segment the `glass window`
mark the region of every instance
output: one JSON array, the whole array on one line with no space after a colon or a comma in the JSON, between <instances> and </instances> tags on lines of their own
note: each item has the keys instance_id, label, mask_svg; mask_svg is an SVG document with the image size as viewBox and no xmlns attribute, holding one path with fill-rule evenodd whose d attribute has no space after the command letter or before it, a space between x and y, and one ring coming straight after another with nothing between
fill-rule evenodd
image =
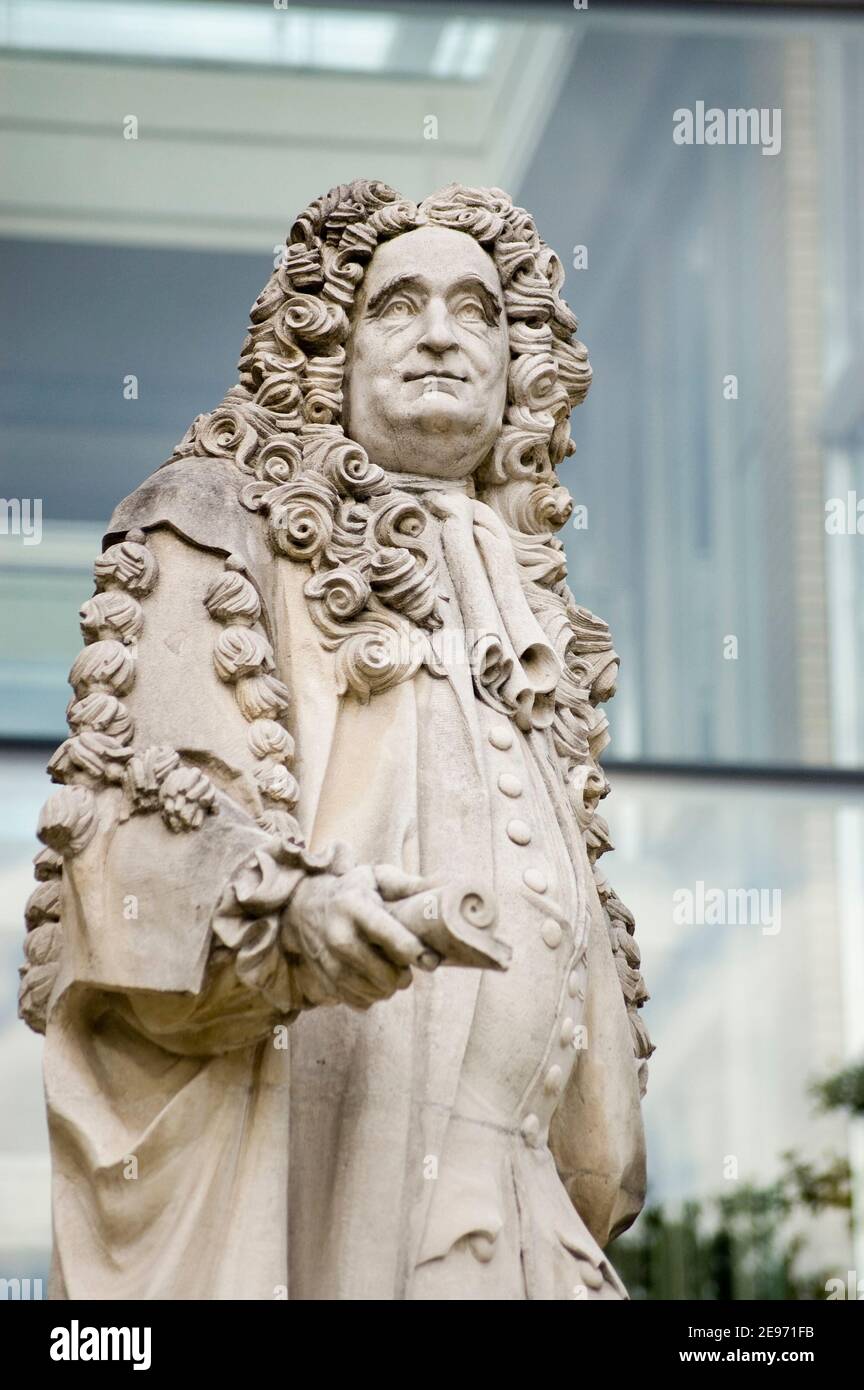
<instances>
[{"instance_id":1,"label":"glass window","mask_svg":"<svg viewBox=\"0 0 864 1390\"><path fill-rule=\"evenodd\" d=\"M0 504L0 1113L16 1117L0 1138L0 1273L44 1274L49 1240L47 1147L39 1076L40 1044L15 1018L15 981L47 751L65 735L66 674L80 647L76 610L92 589L91 567L113 506L165 460L195 414L213 408L233 381L249 307L267 279L295 212L332 185L368 173L418 198L451 180L504 187L529 209L566 266L566 290L595 367L592 390L572 422L577 451L559 470L578 507L563 534L576 599L609 621L622 662L619 692L610 707L612 783L610 880L636 913L657 1050L646 1103L652 1199L667 1206L725 1192L724 1158L736 1156L741 1178L771 1182L784 1149L847 1156L864 1191L863 1123L815 1110L808 1083L864 1057L864 52L864 20L833 9L654 5L473 5L279 6L149 0L0 0L3 196L0 202L0 313L6 326L0 381L4 452ZM809 1267L864 1268L864 1213L856 1208L853 1235L834 1219L807 1234ZM706 893L720 892L725 918L705 921ZM751 905L747 926L728 920L742 893Z\"/></svg>"}]
</instances>

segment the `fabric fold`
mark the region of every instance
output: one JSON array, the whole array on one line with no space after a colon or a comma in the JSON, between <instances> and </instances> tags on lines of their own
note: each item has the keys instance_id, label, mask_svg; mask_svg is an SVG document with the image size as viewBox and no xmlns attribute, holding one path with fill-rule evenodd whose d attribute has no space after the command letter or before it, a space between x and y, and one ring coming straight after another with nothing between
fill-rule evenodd
<instances>
[{"instance_id":1,"label":"fabric fold","mask_svg":"<svg viewBox=\"0 0 864 1390\"><path fill-rule=\"evenodd\" d=\"M530 609L516 569L510 542L502 523L489 507L460 492L430 492L426 498L431 511L442 520L441 537L444 556L463 618L468 659L478 697L489 706L512 718L523 731L550 726L554 712L554 693L562 670L560 661Z\"/></svg>"}]
</instances>

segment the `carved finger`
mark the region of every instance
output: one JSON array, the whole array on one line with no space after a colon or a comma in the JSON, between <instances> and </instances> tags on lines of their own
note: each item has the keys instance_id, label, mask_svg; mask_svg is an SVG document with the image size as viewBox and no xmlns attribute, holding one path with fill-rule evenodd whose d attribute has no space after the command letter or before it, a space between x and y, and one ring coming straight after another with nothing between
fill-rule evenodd
<instances>
[{"instance_id":1,"label":"carved finger","mask_svg":"<svg viewBox=\"0 0 864 1390\"><path fill-rule=\"evenodd\" d=\"M380 948L393 964L404 966L418 965L425 969L430 967L423 958L433 954L417 936L382 908L370 900L359 907L356 918L358 926L366 938Z\"/></svg>"},{"instance_id":2,"label":"carved finger","mask_svg":"<svg viewBox=\"0 0 864 1390\"><path fill-rule=\"evenodd\" d=\"M333 956L349 967L352 973L376 990L379 997L387 997L395 991L399 984L400 970L374 948L366 943L352 924L348 930L343 930L328 935L328 946Z\"/></svg>"},{"instance_id":3,"label":"carved finger","mask_svg":"<svg viewBox=\"0 0 864 1390\"><path fill-rule=\"evenodd\" d=\"M323 1004L332 1004L340 1002L334 986L327 976L314 961L306 959L294 966L295 982L303 997L306 1007L313 1007Z\"/></svg>"},{"instance_id":4,"label":"carved finger","mask_svg":"<svg viewBox=\"0 0 864 1390\"><path fill-rule=\"evenodd\" d=\"M332 953L328 947L324 947L318 958L318 964L328 977L330 988L340 1001L347 1003L356 1008L364 1010L380 1000L381 996L380 992L363 978L355 973L353 968Z\"/></svg>"},{"instance_id":5,"label":"carved finger","mask_svg":"<svg viewBox=\"0 0 864 1390\"><path fill-rule=\"evenodd\" d=\"M394 901L438 887L437 881L414 874L409 874L395 866L386 864L374 865L373 871L378 892L385 902Z\"/></svg>"}]
</instances>

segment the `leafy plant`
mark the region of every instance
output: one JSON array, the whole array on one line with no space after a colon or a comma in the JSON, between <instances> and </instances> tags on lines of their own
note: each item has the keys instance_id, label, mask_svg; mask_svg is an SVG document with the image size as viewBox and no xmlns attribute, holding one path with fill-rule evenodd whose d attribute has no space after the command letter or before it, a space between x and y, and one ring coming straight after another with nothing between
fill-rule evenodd
<instances>
[{"instance_id":1,"label":"leafy plant","mask_svg":"<svg viewBox=\"0 0 864 1390\"><path fill-rule=\"evenodd\" d=\"M864 1063L853 1065L815 1084L811 1089L813 1094L819 1101L823 1109L846 1109L851 1116L864 1116Z\"/></svg>"},{"instance_id":2,"label":"leafy plant","mask_svg":"<svg viewBox=\"0 0 864 1390\"><path fill-rule=\"evenodd\" d=\"M790 1152L781 1155L782 1168L777 1180L764 1186L744 1182L731 1191L700 1202L686 1201L679 1214L670 1215L658 1204L645 1209L634 1230L613 1243L609 1254L633 1298L685 1300L794 1300L824 1298L826 1276L799 1272L798 1264L807 1239L801 1234L802 1217L812 1218L831 1210L852 1214L851 1169L846 1157L830 1156L818 1164ZM853 1116L864 1115L864 1064L851 1067L815 1084L811 1090L824 1109L844 1109Z\"/></svg>"}]
</instances>

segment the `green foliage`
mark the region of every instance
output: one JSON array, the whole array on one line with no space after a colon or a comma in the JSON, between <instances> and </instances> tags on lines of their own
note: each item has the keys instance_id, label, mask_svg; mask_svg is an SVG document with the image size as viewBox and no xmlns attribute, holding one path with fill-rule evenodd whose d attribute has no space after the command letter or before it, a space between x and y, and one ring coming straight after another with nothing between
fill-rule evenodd
<instances>
[{"instance_id":1,"label":"green foliage","mask_svg":"<svg viewBox=\"0 0 864 1390\"><path fill-rule=\"evenodd\" d=\"M790 1230L802 1213L813 1216L829 1210L851 1211L851 1174L847 1160L833 1157L820 1168L789 1153L783 1156L784 1167L775 1183L761 1187L743 1182L732 1191L701 1203L687 1202L678 1216L670 1217L658 1205L645 1210L634 1231L616 1241L608 1253L634 1299L764 1300L794 1300L824 1297L825 1277L799 1274L796 1265L806 1241L799 1231Z\"/></svg>"},{"instance_id":2,"label":"green foliage","mask_svg":"<svg viewBox=\"0 0 864 1390\"><path fill-rule=\"evenodd\" d=\"M824 1109L845 1109L853 1116L864 1116L864 1062L851 1066L815 1084L812 1088L812 1092Z\"/></svg>"},{"instance_id":3,"label":"green foliage","mask_svg":"<svg viewBox=\"0 0 864 1390\"><path fill-rule=\"evenodd\" d=\"M686 1300L791 1300L824 1298L826 1276L801 1274L796 1266L806 1242L800 1231L805 1220L834 1209L852 1215L851 1170L846 1158L830 1157L820 1167L789 1152L782 1155L782 1168L777 1181L763 1187L745 1183L701 1203L688 1201L677 1216L670 1216L659 1206L647 1207L632 1230L610 1246L610 1256L633 1298ZM864 1061L815 1083L810 1090L824 1110L846 1110L851 1117L864 1115Z\"/></svg>"}]
</instances>

